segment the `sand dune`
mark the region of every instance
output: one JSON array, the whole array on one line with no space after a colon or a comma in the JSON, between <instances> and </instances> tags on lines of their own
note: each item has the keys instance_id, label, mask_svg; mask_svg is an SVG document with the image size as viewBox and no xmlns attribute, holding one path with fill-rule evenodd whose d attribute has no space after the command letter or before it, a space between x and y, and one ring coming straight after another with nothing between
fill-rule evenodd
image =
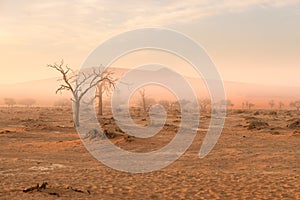
<instances>
[{"instance_id":1,"label":"sand dune","mask_svg":"<svg viewBox=\"0 0 300 200\"><path fill-rule=\"evenodd\" d=\"M227 97L233 101L236 108L240 108L243 101L248 100L255 104L255 108L269 108L268 101L271 99L281 101L285 104L286 108L291 101L297 99L300 95L300 88L298 87L267 85L262 85L247 83L240 83L224 80L224 86ZM70 94L66 92L61 94L54 94L59 85L58 78L51 78L49 79L39 80L7 85L0 85L0 99L7 98L13 98L17 99L28 98L33 98L37 100L36 104L44 106L47 105L53 105L53 102L58 99L71 98ZM208 97L208 92L204 80L200 78L184 77L189 81L196 93L199 99ZM147 91L151 97L164 96L167 92L164 90L157 90L153 88ZM148 73L155 74L155 76L168 77L169 79L169 74L162 69L158 69L155 71L148 71ZM120 68L113 68L115 75L115 77L119 77L125 74L128 69ZM136 77L143 77L144 73L141 71L139 76L139 72L137 69ZM186 89L182 89L183 94ZM0 106L4 102L0 101Z\"/></svg>"}]
</instances>

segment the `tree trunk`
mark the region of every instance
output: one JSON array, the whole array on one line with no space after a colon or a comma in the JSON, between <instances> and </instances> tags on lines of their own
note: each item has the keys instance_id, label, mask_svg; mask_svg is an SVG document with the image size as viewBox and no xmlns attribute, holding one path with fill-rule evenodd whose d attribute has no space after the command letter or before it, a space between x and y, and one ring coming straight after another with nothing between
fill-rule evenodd
<instances>
[{"instance_id":1,"label":"tree trunk","mask_svg":"<svg viewBox=\"0 0 300 200\"><path fill-rule=\"evenodd\" d=\"M98 95L98 107L99 105L98 110L98 114L102 116L103 114L103 96L102 85L101 83L98 87L99 94Z\"/></svg>"},{"instance_id":2,"label":"tree trunk","mask_svg":"<svg viewBox=\"0 0 300 200\"><path fill-rule=\"evenodd\" d=\"M144 95L142 100L143 104L143 108L144 112L147 112L146 103L146 101Z\"/></svg>"},{"instance_id":3,"label":"tree trunk","mask_svg":"<svg viewBox=\"0 0 300 200\"><path fill-rule=\"evenodd\" d=\"M74 122L75 127L79 127L80 125L79 115L80 103L81 102L77 101L73 103L75 104L75 109L74 113L75 117Z\"/></svg>"}]
</instances>

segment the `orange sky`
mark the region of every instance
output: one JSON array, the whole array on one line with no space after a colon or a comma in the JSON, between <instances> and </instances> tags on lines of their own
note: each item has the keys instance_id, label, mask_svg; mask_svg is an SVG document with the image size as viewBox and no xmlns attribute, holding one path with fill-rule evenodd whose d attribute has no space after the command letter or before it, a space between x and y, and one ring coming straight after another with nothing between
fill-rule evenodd
<instances>
[{"instance_id":1,"label":"orange sky","mask_svg":"<svg viewBox=\"0 0 300 200\"><path fill-rule=\"evenodd\" d=\"M133 1L128 5L121 1L103 1L91 0L87 1L79 0L74 3L67 1L55 1L47 2L30 0L16 2L5 0L0 2L0 84L6 84L47 78L57 76L56 72L47 68L47 64L63 59L73 68L79 68L91 51L99 44L113 35L132 29L152 26L165 27L179 31L193 38L205 48L219 70L224 80L274 85L300 86L300 61L299 57L300 47L300 17L299 13L300 1L296 0L281 1L277 0L253 0L212 2L208 0L198 1L147 2ZM129 57L126 62L129 66L134 64L133 60L140 59ZM179 61L174 64L179 66ZM151 58L151 53L147 56Z\"/></svg>"}]
</instances>

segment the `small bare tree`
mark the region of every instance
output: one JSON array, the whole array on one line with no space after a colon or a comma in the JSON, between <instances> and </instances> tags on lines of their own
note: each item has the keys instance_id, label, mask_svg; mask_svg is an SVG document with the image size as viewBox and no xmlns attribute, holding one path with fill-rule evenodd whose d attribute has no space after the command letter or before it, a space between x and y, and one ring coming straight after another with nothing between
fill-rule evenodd
<instances>
[{"instance_id":1,"label":"small bare tree","mask_svg":"<svg viewBox=\"0 0 300 200\"><path fill-rule=\"evenodd\" d=\"M255 104L249 102L248 105L248 109L251 110L251 108L255 106Z\"/></svg>"},{"instance_id":2,"label":"small bare tree","mask_svg":"<svg viewBox=\"0 0 300 200\"><path fill-rule=\"evenodd\" d=\"M166 110L169 110L170 106L170 102L167 100L161 100L157 102L159 103L159 104L163 106Z\"/></svg>"},{"instance_id":3,"label":"small bare tree","mask_svg":"<svg viewBox=\"0 0 300 200\"><path fill-rule=\"evenodd\" d=\"M152 98L150 98L146 97L146 93L144 88L139 91L139 92L141 99L141 103L140 101L143 110L145 113L148 112L149 109L151 105L154 105L156 103L154 99Z\"/></svg>"},{"instance_id":4,"label":"small bare tree","mask_svg":"<svg viewBox=\"0 0 300 200\"><path fill-rule=\"evenodd\" d=\"M270 100L269 103L269 104L271 108L272 110L275 104L274 100Z\"/></svg>"},{"instance_id":5,"label":"small bare tree","mask_svg":"<svg viewBox=\"0 0 300 200\"><path fill-rule=\"evenodd\" d=\"M144 112L148 111L147 110L146 99L145 89L140 90L139 92L141 99L141 104Z\"/></svg>"},{"instance_id":6,"label":"small bare tree","mask_svg":"<svg viewBox=\"0 0 300 200\"><path fill-rule=\"evenodd\" d=\"M234 106L233 102L231 100L227 100L227 104L230 108L232 110Z\"/></svg>"},{"instance_id":7,"label":"small bare tree","mask_svg":"<svg viewBox=\"0 0 300 200\"><path fill-rule=\"evenodd\" d=\"M203 99L199 101L200 109L206 111L207 109L207 105L208 107L211 103L211 100L207 98L206 98L204 99Z\"/></svg>"},{"instance_id":8,"label":"small bare tree","mask_svg":"<svg viewBox=\"0 0 300 200\"><path fill-rule=\"evenodd\" d=\"M116 79L113 79L112 77L113 73L109 71L107 71L101 75L101 79L103 79L104 80L100 82L97 87L97 93L99 93L95 96L98 97L98 114L102 116L103 114L103 93L106 92L108 94L112 89L116 89L115 88ZM102 78L105 76L110 77L106 79L104 79Z\"/></svg>"},{"instance_id":9,"label":"small bare tree","mask_svg":"<svg viewBox=\"0 0 300 200\"><path fill-rule=\"evenodd\" d=\"M62 81L61 85L60 86L56 91L56 93L61 92L65 90L70 91L72 94L72 100L75 106L74 107L74 114L75 118L74 125L76 126L80 126L79 114L80 104L81 106L81 101L85 94L91 89L101 83L107 81L112 81L111 73L109 73L102 67L98 67L90 68L89 72L84 72L82 71L76 74L71 68L66 65L64 67L64 64L63 59L60 64L54 63L53 65L49 65L47 66L58 71L62 77L61 81Z\"/></svg>"},{"instance_id":10,"label":"small bare tree","mask_svg":"<svg viewBox=\"0 0 300 200\"><path fill-rule=\"evenodd\" d=\"M245 109L249 108L248 105L249 107L249 103L250 102L247 101L243 102L242 106L244 110Z\"/></svg>"},{"instance_id":11,"label":"small bare tree","mask_svg":"<svg viewBox=\"0 0 300 200\"><path fill-rule=\"evenodd\" d=\"M18 104L19 102L19 104L24 106L29 107L35 104L36 102L36 100L31 98L27 98L19 100Z\"/></svg>"},{"instance_id":12,"label":"small bare tree","mask_svg":"<svg viewBox=\"0 0 300 200\"><path fill-rule=\"evenodd\" d=\"M244 109L245 105L244 101L243 103L242 101L242 109Z\"/></svg>"},{"instance_id":13,"label":"small bare tree","mask_svg":"<svg viewBox=\"0 0 300 200\"><path fill-rule=\"evenodd\" d=\"M285 104L281 101L279 101L278 104L280 111L284 105Z\"/></svg>"},{"instance_id":14,"label":"small bare tree","mask_svg":"<svg viewBox=\"0 0 300 200\"><path fill-rule=\"evenodd\" d=\"M250 110L252 110L250 109L256 105L248 101L244 101L242 104L242 108L245 109L243 108L247 109L246 108Z\"/></svg>"},{"instance_id":15,"label":"small bare tree","mask_svg":"<svg viewBox=\"0 0 300 200\"><path fill-rule=\"evenodd\" d=\"M174 101L170 103L170 109L171 111L175 111L181 108L180 107L180 106L178 101Z\"/></svg>"},{"instance_id":16,"label":"small bare tree","mask_svg":"<svg viewBox=\"0 0 300 200\"><path fill-rule=\"evenodd\" d=\"M293 107L297 109L298 112L300 108L300 101L294 101L290 103L290 107Z\"/></svg>"},{"instance_id":17,"label":"small bare tree","mask_svg":"<svg viewBox=\"0 0 300 200\"><path fill-rule=\"evenodd\" d=\"M188 103L192 103L188 100L186 99L181 99L178 101L180 105L184 106L188 104Z\"/></svg>"},{"instance_id":18,"label":"small bare tree","mask_svg":"<svg viewBox=\"0 0 300 200\"><path fill-rule=\"evenodd\" d=\"M228 100L221 100L220 103L221 106L225 106L226 108L230 108L232 111L232 109L234 105L231 100L227 99Z\"/></svg>"},{"instance_id":19,"label":"small bare tree","mask_svg":"<svg viewBox=\"0 0 300 200\"><path fill-rule=\"evenodd\" d=\"M70 101L67 99L62 99L55 101L53 105L59 107L66 107L70 106Z\"/></svg>"},{"instance_id":20,"label":"small bare tree","mask_svg":"<svg viewBox=\"0 0 300 200\"><path fill-rule=\"evenodd\" d=\"M12 98L4 98L4 104L5 104L9 107L14 107L12 106L16 105L16 101Z\"/></svg>"}]
</instances>

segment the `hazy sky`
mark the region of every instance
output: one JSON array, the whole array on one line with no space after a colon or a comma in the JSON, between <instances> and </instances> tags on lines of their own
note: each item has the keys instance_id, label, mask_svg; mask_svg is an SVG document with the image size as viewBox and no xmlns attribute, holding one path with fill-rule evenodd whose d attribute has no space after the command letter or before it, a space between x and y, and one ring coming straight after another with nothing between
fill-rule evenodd
<instances>
[{"instance_id":1,"label":"hazy sky","mask_svg":"<svg viewBox=\"0 0 300 200\"><path fill-rule=\"evenodd\" d=\"M68 1L64 0L45 1L31 0L0 0L0 84L12 83L53 77L58 74L45 66L62 59L75 69L79 67L91 51L99 44L113 35L132 29L146 27L167 27L184 33L193 38L204 47L218 68L224 80L267 84L300 86L300 0L262 0L226 1L210 0L172 1L168 0L162 1L119 1L113 0L109 1L85 0Z\"/></svg>"}]
</instances>

